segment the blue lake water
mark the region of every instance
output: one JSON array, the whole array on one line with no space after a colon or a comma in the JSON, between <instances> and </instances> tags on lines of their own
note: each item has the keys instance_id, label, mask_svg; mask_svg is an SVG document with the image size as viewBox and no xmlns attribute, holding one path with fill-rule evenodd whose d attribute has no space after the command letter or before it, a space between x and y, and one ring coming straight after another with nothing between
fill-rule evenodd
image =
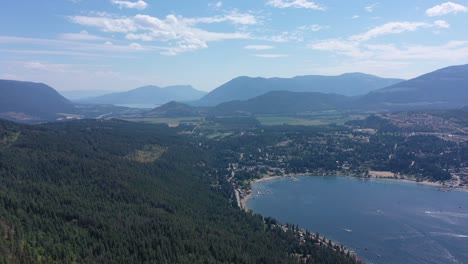
<instances>
[{"instance_id":1,"label":"blue lake water","mask_svg":"<svg viewBox=\"0 0 468 264\"><path fill-rule=\"evenodd\" d=\"M255 194L271 190L271 194L255 195L248 202L248 207L258 214L273 217L284 223L293 223L336 241L357 252L358 256L369 263L468 263L468 192L459 191L441 192L435 187L389 180L368 180L344 177L300 177L295 180L286 178L278 178L254 184L252 189Z\"/></svg>"}]
</instances>

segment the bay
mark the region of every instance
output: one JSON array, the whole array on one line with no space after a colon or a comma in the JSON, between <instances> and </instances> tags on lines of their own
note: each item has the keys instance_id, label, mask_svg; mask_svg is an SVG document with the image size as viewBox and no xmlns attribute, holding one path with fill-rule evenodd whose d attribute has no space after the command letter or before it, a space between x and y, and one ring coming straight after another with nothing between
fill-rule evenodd
<instances>
[{"instance_id":1,"label":"bay","mask_svg":"<svg viewBox=\"0 0 468 264\"><path fill-rule=\"evenodd\" d=\"M460 191L442 192L436 187L390 180L369 180L346 177L300 177L298 178L278 178L257 183L251 186L254 194L247 204L250 209L259 214L273 217L282 222L296 224L313 232L318 232L322 235L338 242L353 250L368 263L468 263L468 192Z\"/></svg>"}]
</instances>

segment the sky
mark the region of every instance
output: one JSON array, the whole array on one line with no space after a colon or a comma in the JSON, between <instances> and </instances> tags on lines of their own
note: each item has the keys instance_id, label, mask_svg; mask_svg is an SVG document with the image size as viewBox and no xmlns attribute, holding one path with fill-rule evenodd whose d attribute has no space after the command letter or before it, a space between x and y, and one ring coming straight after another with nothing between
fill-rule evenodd
<instances>
[{"instance_id":1,"label":"sky","mask_svg":"<svg viewBox=\"0 0 468 264\"><path fill-rule=\"evenodd\" d=\"M468 64L468 0L449 2L438 0L394 0L390 1L342 0L226 0L220 1L198 0L2 0L0 11L0 79L10 79L45 83L60 91L69 90L97 90L120 91L147 85L163 86L189 84L200 90L209 91L238 76L287 77L302 75L337 75L350 72L362 72L379 76L410 79L445 66Z\"/></svg>"}]
</instances>

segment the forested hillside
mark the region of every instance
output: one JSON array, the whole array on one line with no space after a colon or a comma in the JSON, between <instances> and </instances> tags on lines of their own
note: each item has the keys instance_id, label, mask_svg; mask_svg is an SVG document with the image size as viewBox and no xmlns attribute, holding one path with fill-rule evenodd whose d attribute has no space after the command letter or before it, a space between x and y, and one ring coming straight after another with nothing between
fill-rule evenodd
<instances>
[{"instance_id":1,"label":"forested hillside","mask_svg":"<svg viewBox=\"0 0 468 264\"><path fill-rule=\"evenodd\" d=\"M226 181L218 178L214 170L209 170L211 160L209 153L198 150L198 145L177 136L175 132L166 127L117 121L88 120L33 126L19 125L0 120L0 263L298 263L297 256L309 255L308 263L352 263L353 261L325 247L313 247L313 240L300 246L292 233L284 232L265 224L261 217L243 212L234 207L229 199L232 190Z\"/></svg>"},{"instance_id":2,"label":"forested hillside","mask_svg":"<svg viewBox=\"0 0 468 264\"><path fill-rule=\"evenodd\" d=\"M0 80L0 117L8 119L26 122L51 121L56 120L60 115L58 114L76 114L78 111L73 104L52 88L45 84L39 83L5 80Z\"/></svg>"}]
</instances>

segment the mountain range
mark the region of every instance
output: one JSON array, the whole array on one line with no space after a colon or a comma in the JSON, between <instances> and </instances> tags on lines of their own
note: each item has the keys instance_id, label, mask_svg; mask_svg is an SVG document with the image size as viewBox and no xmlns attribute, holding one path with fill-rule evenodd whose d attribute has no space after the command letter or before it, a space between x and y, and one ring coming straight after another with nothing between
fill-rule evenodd
<instances>
[{"instance_id":1,"label":"mountain range","mask_svg":"<svg viewBox=\"0 0 468 264\"><path fill-rule=\"evenodd\" d=\"M325 110L350 109L360 111L378 111L424 109L437 109L458 108L468 105L468 65L461 65L444 68L407 81L403 81L385 88L370 92L365 95L353 97L335 94L329 94L314 92L271 91L246 100L235 100L219 104L204 112L195 107L190 110L185 106L185 112L214 115L232 115L279 114L291 114ZM164 105L164 113L155 109L152 113L159 113L161 117L166 113L174 113L170 105ZM245 77L232 81L230 85ZM231 93L236 89L230 89Z\"/></svg>"},{"instance_id":2,"label":"mountain range","mask_svg":"<svg viewBox=\"0 0 468 264\"><path fill-rule=\"evenodd\" d=\"M245 101L233 101L220 104L214 108L210 113L215 115L238 114L288 114L318 111L340 108L348 104L352 98L341 95L310 92L273 91Z\"/></svg>"},{"instance_id":3,"label":"mountain range","mask_svg":"<svg viewBox=\"0 0 468 264\"><path fill-rule=\"evenodd\" d=\"M44 84L38 83L4 80L0 80L0 118L25 122L36 122L53 121L64 116L80 115L84 117L92 118L106 116L118 117L120 113L127 113L131 111L132 115L141 115L150 117L163 116L169 117L211 115L268 114L289 114L316 111L342 109L350 109L360 111L377 111L423 109L437 109L458 108L468 105L468 64L443 68L407 81L403 81L378 90L372 91L362 96L347 96L333 93L311 92L301 92L296 90L307 88L305 79L313 79L319 77L297 77L292 79L270 78L272 79L240 77L229 82L208 94L196 103L228 100L227 95L232 95L232 99L239 98L248 98L244 99L229 100L212 107L187 105L180 102L200 98L205 93L194 89L190 86L178 86L163 88L148 86L121 93L115 93L86 100L89 105L72 103L52 88ZM98 104L137 104L141 103L162 104L169 103L153 110L144 112L135 109L108 107ZM347 74L340 77L357 78L362 85L362 79L373 78L367 75ZM278 90L286 83L302 83L301 85L287 86L289 90L282 91ZM349 87L357 87L356 83L349 82ZM329 91L337 89L329 87ZM266 92L253 96L262 91Z\"/></svg>"},{"instance_id":4,"label":"mountain range","mask_svg":"<svg viewBox=\"0 0 468 264\"><path fill-rule=\"evenodd\" d=\"M195 89L191 86L187 85L179 85L177 86L172 86L163 88L156 86L145 86L128 91L108 94L92 98L88 98L79 100L76 102L91 104L102 104L125 105L161 105L173 101L193 101L199 99L207 93Z\"/></svg>"},{"instance_id":5,"label":"mountain range","mask_svg":"<svg viewBox=\"0 0 468 264\"><path fill-rule=\"evenodd\" d=\"M369 92L395 84L405 80L399 79L389 79L361 73L350 73L337 76L323 76L317 75L303 76L299 76L292 78L264 78L238 77L226 83L215 89L196 102L191 103L194 105L203 106L214 106L226 102L236 100L248 100L260 95L273 91L310 92L332 93L350 96L364 95Z\"/></svg>"}]
</instances>

